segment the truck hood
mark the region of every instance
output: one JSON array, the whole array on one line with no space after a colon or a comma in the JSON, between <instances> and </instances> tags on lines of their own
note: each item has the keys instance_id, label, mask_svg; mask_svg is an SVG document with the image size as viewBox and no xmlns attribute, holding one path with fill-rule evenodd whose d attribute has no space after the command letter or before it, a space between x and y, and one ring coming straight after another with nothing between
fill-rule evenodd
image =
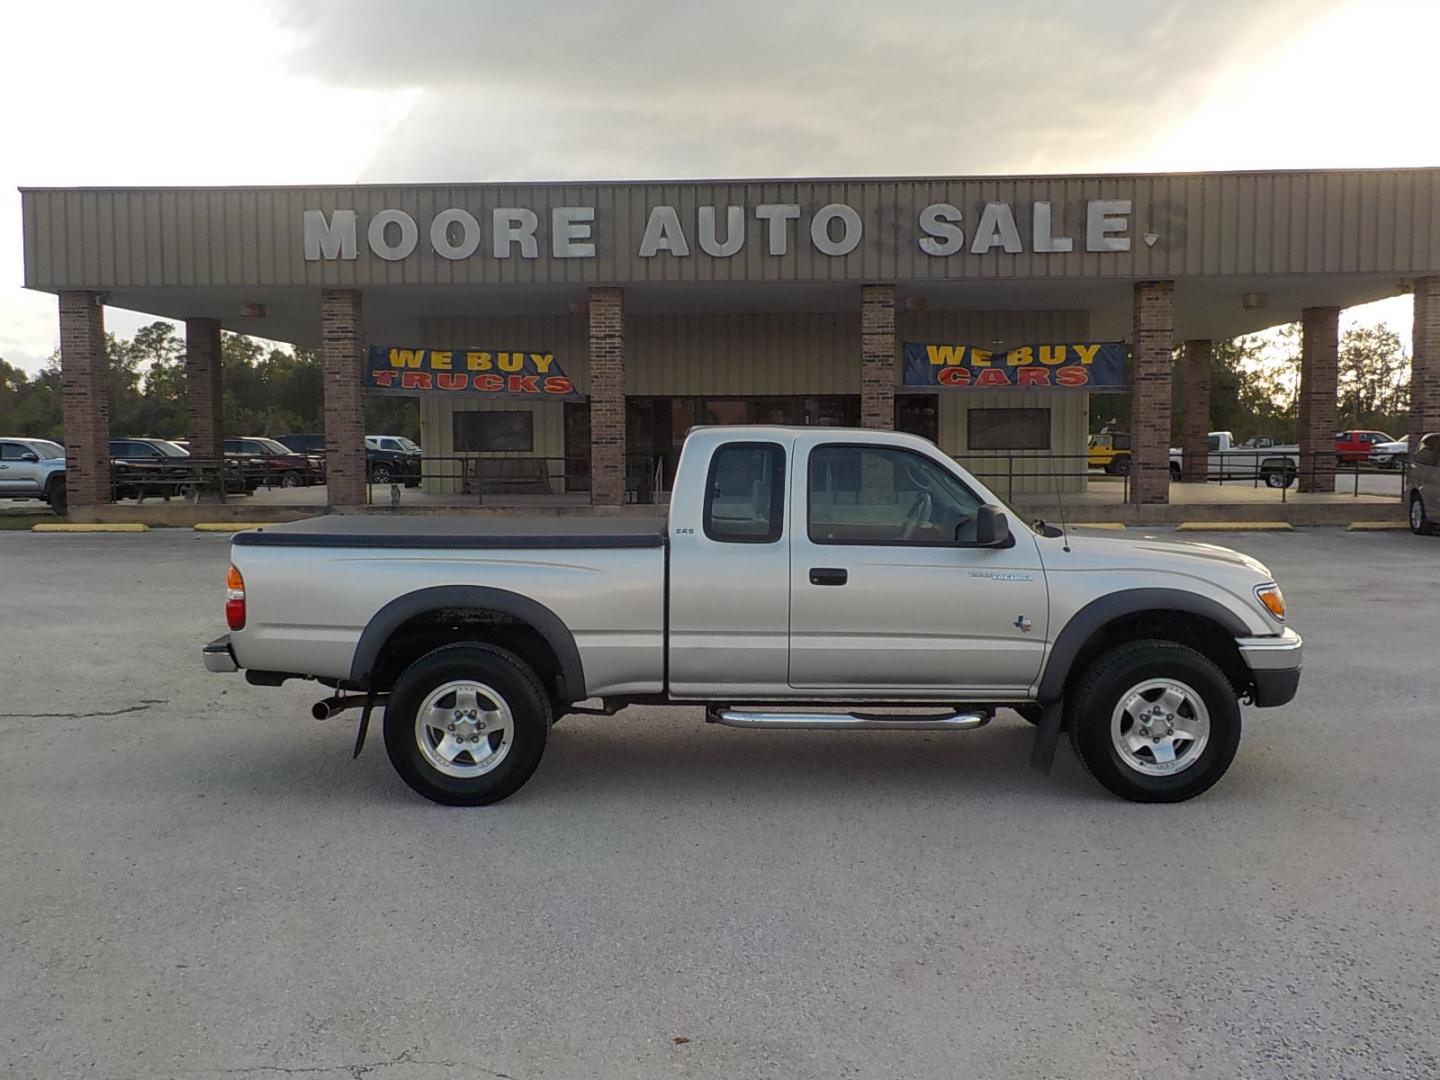
<instances>
[{"instance_id":1,"label":"truck hood","mask_svg":"<svg viewBox=\"0 0 1440 1080\"><path fill-rule=\"evenodd\" d=\"M1092 536L1069 533L1070 554L1063 553L1060 539L1052 540L1045 550L1047 570L1119 569L1129 568L1186 573L1207 577L1212 576L1222 567L1251 573L1266 581L1274 580L1268 568L1257 559L1223 546L1206 543L1165 539L1150 534L1141 538Z\"/></svg>"}]
</instances>

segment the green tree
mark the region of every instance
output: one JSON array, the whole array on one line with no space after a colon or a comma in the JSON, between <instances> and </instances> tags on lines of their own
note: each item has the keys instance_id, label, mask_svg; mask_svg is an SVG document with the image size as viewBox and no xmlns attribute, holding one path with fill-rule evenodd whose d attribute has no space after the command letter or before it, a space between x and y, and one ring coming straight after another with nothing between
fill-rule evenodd
<instances>
[{"instance_id":1,"label":"green tree","mask_svg":"<svg viewBox=\"0 0 1440 1080\"><path fill-rule=\"evenodd\" d=\"M1411 361L1404 353L1398 336L1387 327L1353 327L1341 337L1339 355L1339 414L1341 427L1383 430L1399 434L1405 430L1408 418Z\"/></svg>"}]
</instances>

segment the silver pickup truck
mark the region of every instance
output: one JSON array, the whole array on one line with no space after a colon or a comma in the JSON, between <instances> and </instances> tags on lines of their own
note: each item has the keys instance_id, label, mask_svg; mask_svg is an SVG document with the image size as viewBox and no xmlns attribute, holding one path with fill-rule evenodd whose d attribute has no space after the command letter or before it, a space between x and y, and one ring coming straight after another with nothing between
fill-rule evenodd
<instances>
[{"instance_id":1,"label":"silver pickup truck","mask_svg":"<svg viewBox=\"0 0 1440 1080\"><path fill-rule=\"evenodd\" d=\"M1252 558L1217 546L1067 535L1052 526L1014 524L995 496L925 439L889 432L810 428L716 427L693 430L682 451L668 519L587 516L547 520L334 516L240 532L234 537L226 610L230 633L203 647L210 671L245 671L253 685L314 678L334 691L313 714L364 708L354 753L359 754L373 706L383 706L386 751L405 782L430 799L459 806L492 803L517 791L539 765L551 723L571 712L612 713L629 704L704 706L709 721L742 728L961 730L982 727L1004 706L1037 725L1031 763L1047 772L1062 730L1085 766L1112 792L1139 802L1181 801L1205 791L1224 774L1240 742L1242 700L1264 707L1291 701L1301 670L1301 638L1285 625L1285 601L1267 568Z\"/></svg>"}]
</instances>

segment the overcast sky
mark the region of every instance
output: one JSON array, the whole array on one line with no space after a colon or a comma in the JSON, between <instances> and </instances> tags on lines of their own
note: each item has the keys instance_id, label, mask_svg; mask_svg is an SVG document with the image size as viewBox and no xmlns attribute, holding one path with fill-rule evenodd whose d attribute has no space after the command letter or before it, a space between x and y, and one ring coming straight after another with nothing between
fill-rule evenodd
<instances>
[{"instance_id":1,"label":"overcast sky","mask_svg":"<svg viewBox=\"0 0 1440 1080\"><path fill-rule=\"evenodd\" d=\"M54 297L22 290L19 185L235 184L610 178L1020 173L1440 165L1440 125L1421 121L1421 104L1434 97L1432 49L1440 36L1440 0L956 0L891 4L864 1L530 0L225 0L73 2L0 4L5 99L0 140L0 356L33 371L58 343ZM1403 298L1367 308L1360 318L1387 320L1409 340L1409 301ZM110 309L109 327L127 334L147 318Z\"/></svg>"}]
</instances>

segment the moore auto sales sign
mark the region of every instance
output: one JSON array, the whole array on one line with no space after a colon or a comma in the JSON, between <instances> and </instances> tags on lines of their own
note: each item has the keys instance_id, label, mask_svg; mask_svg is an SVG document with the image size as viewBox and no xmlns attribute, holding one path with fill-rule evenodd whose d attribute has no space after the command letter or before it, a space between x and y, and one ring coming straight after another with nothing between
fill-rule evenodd
<instances>
[{"instance_id":1,"label":"moore auto sales sign","mask_svg":"<svg viewBox=\"0 0 1440 1080\"><path fill-rule=\"evenodd\" d=\"M303 210L303 255L308 262L357 260L363 247L380 260L397 262L428 254L453 263L473 259L514 260L597 258L603 222L599 206L578 204L542 207L498 206L479 213L454 205L426 215L391 206L363 218L355 209ZM862 213L848 203L755 202L696 205L683 212L673 203L646 206L641 215L626 215L634 232L624 236L613 228L605 234L639 259L708 257L725 260L754 247L770 258L784 258L804 246L823 256L839 258L855 252L867 237ZM924 204L907 220L903 214L883 227L887 243L903 228L916 250L930 257L1124 252L1132 250L1132 199L1089 199L1063 207L1046 199L1028 202L991 201L964 207L945 201ZM1160 236L1146 231L1140 241L1153 247Z\"/></svg>"}]
</instances>

